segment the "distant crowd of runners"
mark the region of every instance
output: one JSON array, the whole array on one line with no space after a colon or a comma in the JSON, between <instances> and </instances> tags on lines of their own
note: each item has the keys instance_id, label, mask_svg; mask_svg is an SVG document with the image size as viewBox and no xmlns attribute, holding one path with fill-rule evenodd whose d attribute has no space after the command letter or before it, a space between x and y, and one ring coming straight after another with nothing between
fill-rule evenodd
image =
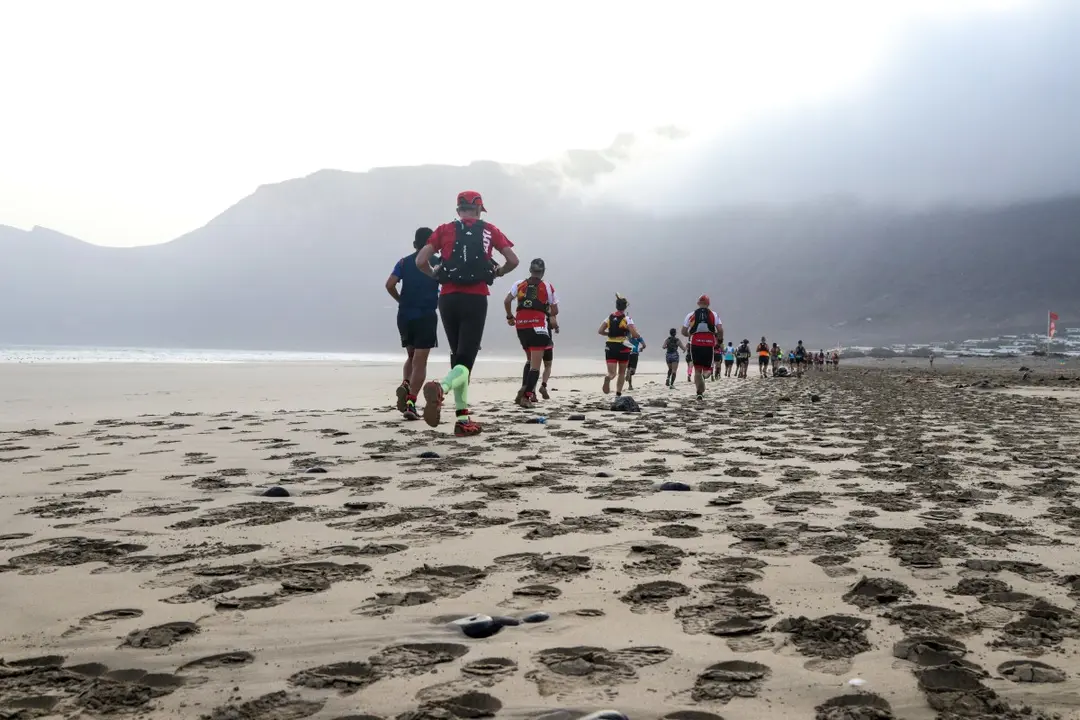
<instances>
[{"instance_id":1,"label":"distant crowd of runners","mask_svg":"<svg viewBox=\"0 0 1080 720\"><path fill-rule=\"evenodd\" d=\"M479 217L486 210L480 192L464 191L457 196L457 220L432 229L419 227L414 236L414 252L398 261L386 282L386 290L398 304L397 325L406 356L401 384L397 388L397 409L408 421L421 419L434 428L440 423L445 394L453 393L455 408L454 435L461 437L479 435L483 428L473 420L468 401L469 382L484 334L491 284L517 268L520 262L504 232ZM728 377L746 378L752 357L757 354L760 377L790 374L801 375L812 367L820 371L839 368L839 352L809 351L800 339L795 349L785 354L776 343L769 344L764 336L753 352L748 340L725 346L723 325L706 294L683 320L681 334L673 327L662 344L668 369L666 387L675 388L681 358L685 356L688 382L694 381L697 399L703 399L707 381ZM528 408L549 395L548 388L554 353L554 335L559 333L559 302L554 286L545 280L546 266L543 258L530 261L528 276L514 284L503 300L507 325L515 329L526 358L515 404ZM629 300L617 293L613 310L601 323L597 333L605 338L606 373L601 387L604 393L632 390L639 358L648 346L629 314ZM426 380L428 353L438 345L438 327L440 317L449 349L451 370L442 380ZM425 398L422 411L417 408L419 393ZM501 265L494 257L495 251L504 259Z\"/></svg>"}]
</instances>

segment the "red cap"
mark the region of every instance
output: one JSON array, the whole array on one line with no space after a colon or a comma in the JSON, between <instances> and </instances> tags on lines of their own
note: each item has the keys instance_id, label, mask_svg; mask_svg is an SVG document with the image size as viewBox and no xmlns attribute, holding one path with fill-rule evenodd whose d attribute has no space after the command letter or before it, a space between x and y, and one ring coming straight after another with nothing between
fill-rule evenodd
<instances>
[{"instance_id":1,"label":"red cap","mask_svg":"<svg viewBox=\"0 0 1080 720\"><path fill-rule=\"evenodd\" d=\"M703 295L699 297L698 302L700 304L710 305L710 299L708 295L703 294Z\"/></svg>"},{"instance_id":2,"label":"red cap","mask_svg":"<svg viewBox=\"0 0 1080 720\"><path fill-rule=\"evenodd\" d=\"M480 211L486 212L481 195L475 191L467 190L459 193L457 197L457 204L459 209L465 207L473 207L478 206Z\"/></svg>"}]
</instances>

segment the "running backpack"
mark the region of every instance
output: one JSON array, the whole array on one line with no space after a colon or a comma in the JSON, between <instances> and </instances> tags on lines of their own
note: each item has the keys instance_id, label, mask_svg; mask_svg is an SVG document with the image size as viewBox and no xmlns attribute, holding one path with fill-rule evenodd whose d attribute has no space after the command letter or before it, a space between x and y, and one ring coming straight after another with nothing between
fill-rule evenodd
<instances>
[{"instance_id":1,"label":"running backpack","mask_svg":"<svg viewBox=\"0 0 1080 720\"><path fill-rule=\"evenodd\" d=\"M531 277L525 281L524 287L519 287L517 295L517 310L534 310L542 312L546 315L550 313L550 307L548 301L541 301L539 297L540 286L543 281L537 278Z\"/></svg>"},{"instance_id":2,"label":"running backpack","mask_svg":"<svg viewBox=\"0 0 1080 720\"><path fill-rule=\"evenodd\" d=\"M713 312L708 308L699 308L694 311L694 316L692 322L692 328L691 333L703 332L700 329L702 325L706 326L710 334L715 334L716 328L713 319Z\"/></svg>"},{"instance_id":3,"label":"running backpack","mask_svg":"<svg viewBox=\"0 0 1080 720\"><path fill-rule=\"evenodd\" d=\"M445 259L440 266L439 282L466 285L482 282L491 285L495 279L495 263L489 256L487 250L490 245L490 232L483 221L478 221L469 226L458 220L456 226L456 235L450 257Z\"/></svg>"},{"instance_id":4,"label":"running backpack","mask_svg":"<svg viewBox=\"0 0 1080 720\"><path fill-rule=\"evenodd\" d=\"M678 347L679 342L677 338L669 336L665 343L664 349L668 352L677 352L679 348Z\"/></svg>"},{"instance_id":5,"label":"running backpack","mask_svg":"<svg viewBox=\"0 0 1080 720\"><path fill-rule=\"evenodd\" d=\"M609 338L624 338L627 333L627 328L626 317L624 313L617 311L609 315L607 334Z\"/></svg>"}]
</instances>

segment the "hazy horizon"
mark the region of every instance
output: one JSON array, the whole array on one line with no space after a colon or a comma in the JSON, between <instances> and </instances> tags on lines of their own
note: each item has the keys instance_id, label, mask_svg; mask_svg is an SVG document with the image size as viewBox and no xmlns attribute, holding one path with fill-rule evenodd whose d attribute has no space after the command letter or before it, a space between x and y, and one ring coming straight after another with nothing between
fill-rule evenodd
<instances>
[{"instance_id":1,"label":"hazy horizon","mask_svg":"<svg viewBox=\"0 0 1080 720\"><path fill-rule=\"evenodd\" d=\"M299 13L274 3L145 5L117 0L89 6L45 1L3 10L7 26L21 29L0 48L0 61L24 67L6 93L19 101L0 139L0 223L23 229L38 225L99 245L132 246L164 242L199 227L259 187L330 168L363 171L374 167L468 163L477 159L527 165L575 148L605 148L618 133L674 125L690 137L654 148L588 190L585 197L632 203L663 196L667 208L693 208L712 201L712 190L690 197L686 188L718 188L728 200L777 201L801 198L809 186L826 195L865 185L883 138L858 131L862 122L902 134L887 165L910 161L891 186L878 180L868 199L900 197L914 184L927 185L927 166L909 160L912 143L941 154L941 164L959 168L939 178L942 198L969 180L972 157L1001 146L1001 131L1013 123L1038 152L1003 177L987 177L985 197L1007 197L1015 189L1054 187L1070 192L1074 173L1045 170L1046 158L1072 159L1071 153L1049 152L1080 107L1068 92L1075 65L1063 40L1078 17L1075 6L1051 0L969 0L962 2L792 2L764 7L725 2L657 13L640 3L546 6L544 14L494 3L473 4L484 42L455 48L457 63L431 65L429 49L460 24L456 11L440 4L416 2L362 9L333 2L306 4ZM996 118L1028 76L1035 79L1032 97L1054 93L1050 106ZM969 104L989 122L983 134L953 129L942 144L931 135ZM494 108L491 114L441 112L473 88ZM981 103L964 103L947 82L921 92L938 75L955 79L969 75ZM1016 76L978 77L987 54L1004 53ZM1048 66L1058 66L1059 84L1043 87ZM837 122L851 108L867 108L859 120ZM954 104L935 116L922 111L952 98ZM716 175L708 158L722 158L727 174ZM853 141L849 160L837 162L836 152ZM651 52L639 53L634 39L647 36ZM654 178L675 175L675 187L657 186ZM814 138L818 153L797 142L800 135ZM356 43L356 27L379 27ZM1018 123L1026 114L1039 114L1044 123ZM74 119L70 106L93 108ZM59 12L68 20L62 27L51 21ZM820 180L837 175L836 189ZM967 67L956 52L972 56Z\"/></svg>"}]
</instances>

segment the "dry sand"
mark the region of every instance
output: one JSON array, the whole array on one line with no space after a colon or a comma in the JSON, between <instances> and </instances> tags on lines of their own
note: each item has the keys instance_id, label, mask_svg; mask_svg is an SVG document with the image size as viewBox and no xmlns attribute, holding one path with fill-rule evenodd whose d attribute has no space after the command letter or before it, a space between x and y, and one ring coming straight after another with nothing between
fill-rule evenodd
<instances>
[{"instance_id":1,"label":"dry sand","mask_svg":"<svg viewBox=\"0 0 1080 720\"><path fill-rule=\"evenodd\" d=\"M1078 579L1080 404L1068 400L1076 371L1035 369L1023 383L1047 379L1042 396L997 391L1020 383L1015 363L940 368L868 361L800 379L720 380L699 405L685 382L668 391L659 366L644 362L636 394L642 413L612 413L595 376L558 377L553 398L531 413L511 406L518 366L483 365L472 394L485 435L465 441L398 418L389 406L397 368L320 365L0 365L0 672L0 719L134 713L144 717L325 718L577 717L610 707L637 718L757 720L767 718L1080 718ZM520 619L537 610L551 617L471 639L445 621L476 613ZM561 373L598 373L598 363L562 363ZM288 498L259 497L271 485L288 489ZM659 490L663 482L686 483L689 491ZM547 424L525 424L540 412Z\"/></svg>"}]
</instances>

